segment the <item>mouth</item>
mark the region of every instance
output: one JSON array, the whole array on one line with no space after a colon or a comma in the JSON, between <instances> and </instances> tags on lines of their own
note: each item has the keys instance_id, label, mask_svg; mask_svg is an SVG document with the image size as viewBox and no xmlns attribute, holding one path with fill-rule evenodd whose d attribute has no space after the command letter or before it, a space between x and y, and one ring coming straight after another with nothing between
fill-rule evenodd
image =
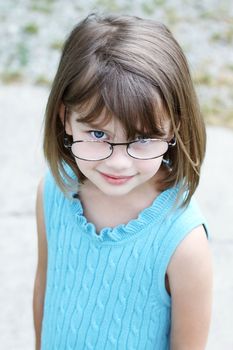
<instances>
[{"instance_id":1,"label":"mouth","mask_svg":"<svg viewBox=\"0 0 233 350\"><path fill-rule=\"evenodd\" d=\"M100 172L101 176L108 182L112 184L120 185L125 183L131 180L134 176L118 176L110 174L107 174Z\"/></svg>"}]
</instances>

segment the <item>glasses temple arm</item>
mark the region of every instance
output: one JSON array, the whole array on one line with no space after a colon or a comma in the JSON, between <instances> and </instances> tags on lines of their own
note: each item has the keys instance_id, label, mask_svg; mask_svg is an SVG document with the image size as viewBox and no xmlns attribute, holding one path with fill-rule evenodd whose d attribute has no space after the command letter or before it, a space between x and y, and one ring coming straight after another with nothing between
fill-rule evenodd
<instances>
[{"instance_id":1,"label":"glasses temple arm","mask_svg":"<svg viewBox=\"0 0 233 350\"><path fill-rule=\"evenodd\" d=\"M71 149L72 144L70 142L68 138L68 134L66 132L66 122L67 112L67 108L65 105L64 111L64 115L63 130L63 141L64 147L69 149L70 147Z\"/></svg>"}]
</instances>

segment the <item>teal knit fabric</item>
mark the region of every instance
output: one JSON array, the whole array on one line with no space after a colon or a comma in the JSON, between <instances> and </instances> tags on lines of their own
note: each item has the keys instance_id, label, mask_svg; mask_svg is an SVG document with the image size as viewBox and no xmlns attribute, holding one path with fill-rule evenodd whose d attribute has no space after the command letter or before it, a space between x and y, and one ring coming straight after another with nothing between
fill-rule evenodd
<instances>
[{"instance_id":1,"label":"teal knit fabric","mask_svg":"<svg viewBox=\"0 0 233 350\"><path fill-rule=\"evenodd\" d=\"M166 270L172 255L179 244L192 229L201 224L205 224L202 216L193 200L187 208L172 210L177 194L177 188L169 189L163 192L156 198L151 206L143 210L136 219L132 220L127 224L111 228L105 228L97 235L94 224L88 222L84 216L81 202L76 198L67 198L56 185L52 176L49 172L45 179L44 198L44 206L48 251L47 283L42 328L42 350L164 350L170 348L169 343L171 308L171 301L164 284Z\"/></svg>"}]
</instances>

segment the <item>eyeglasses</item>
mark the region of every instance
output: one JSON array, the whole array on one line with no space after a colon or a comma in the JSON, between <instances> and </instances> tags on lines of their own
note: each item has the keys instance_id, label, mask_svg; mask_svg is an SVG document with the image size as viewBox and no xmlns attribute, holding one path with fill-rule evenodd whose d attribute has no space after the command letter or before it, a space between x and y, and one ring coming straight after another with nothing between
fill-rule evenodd
<instances>
[{"instance_id":1,"label":"eyeglasses","mask_svg":"<svg viewBox=\"0 0 233 350\"><path fill-rule=\"evenodd\" d=\"M64 146L69 149L72 155L76 158L87 161L97 161L104 160L110 157L113 153L115 146L126 146L126 151L129 156L135 159L146 160L158 158L164 155L168 151L169 147L174 147L176 144L176 138L174 137L169 140L165 139L147 138L139 138L135 140L129 142L121 143L113 143L108 141L102 140L78 140L70 142L65 131L65 124L64 126Z\"/></svg>"},{"instance_id":2,"label":"eyeglasses","mask_svg":"<svg viewBox=\"0 0 233 350\"><path fill-rule=\"evenodd\" d=\"M115 146L126 146L126 150L129 156L136 159L145 160L154 159L160 157L166 153L169 147L175 146L176 142L174 138L170 141L162 139L144 139L144 138L124 143L113 143L108 141L90 140L79 140L69 143L68 139L66 138L64 143L65 147L69 149L74 157L82 160L91 161L97 161L106 159L110 157L113 153Z\"/></svg>"}]
</instances>

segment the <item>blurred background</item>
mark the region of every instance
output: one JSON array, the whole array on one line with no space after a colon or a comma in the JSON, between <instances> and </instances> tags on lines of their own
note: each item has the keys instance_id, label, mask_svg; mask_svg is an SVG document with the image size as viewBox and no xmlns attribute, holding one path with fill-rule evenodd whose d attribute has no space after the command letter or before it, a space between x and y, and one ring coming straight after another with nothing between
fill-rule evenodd
<instances>
[{"instance_id":1,"label":"blurred background","mask_svg":"<svg viewBox=\"0 0 233 350\"><path fill-rule=\"evenodd\" d=\"M166 24L173 33L187 56L204 117L206 121L208 138L206 159L203 168L202 178L197 194L197 199L209 222L211 233L211 246L213 251L215 275L213 318L207 350L233 350L232 326L233 322L233 281L232 277L233 259L233 237L232 233L233 191L232 177L233 169L233 40L233 2L229 0L133 0L0 0L0 161L1 165L0 180L0 196L1 200L0 215L0 350L29 350L34 348L34 339L32 309L32 294L37 255L37 244L35 214L35 200L37 183L43 174L46 166L43 159L41 144L43 132L43 118L50 87L57 67L63 43L73 26L90 12L128 14L141 16L158 20Z\"/></svg>"}]
</instances>

